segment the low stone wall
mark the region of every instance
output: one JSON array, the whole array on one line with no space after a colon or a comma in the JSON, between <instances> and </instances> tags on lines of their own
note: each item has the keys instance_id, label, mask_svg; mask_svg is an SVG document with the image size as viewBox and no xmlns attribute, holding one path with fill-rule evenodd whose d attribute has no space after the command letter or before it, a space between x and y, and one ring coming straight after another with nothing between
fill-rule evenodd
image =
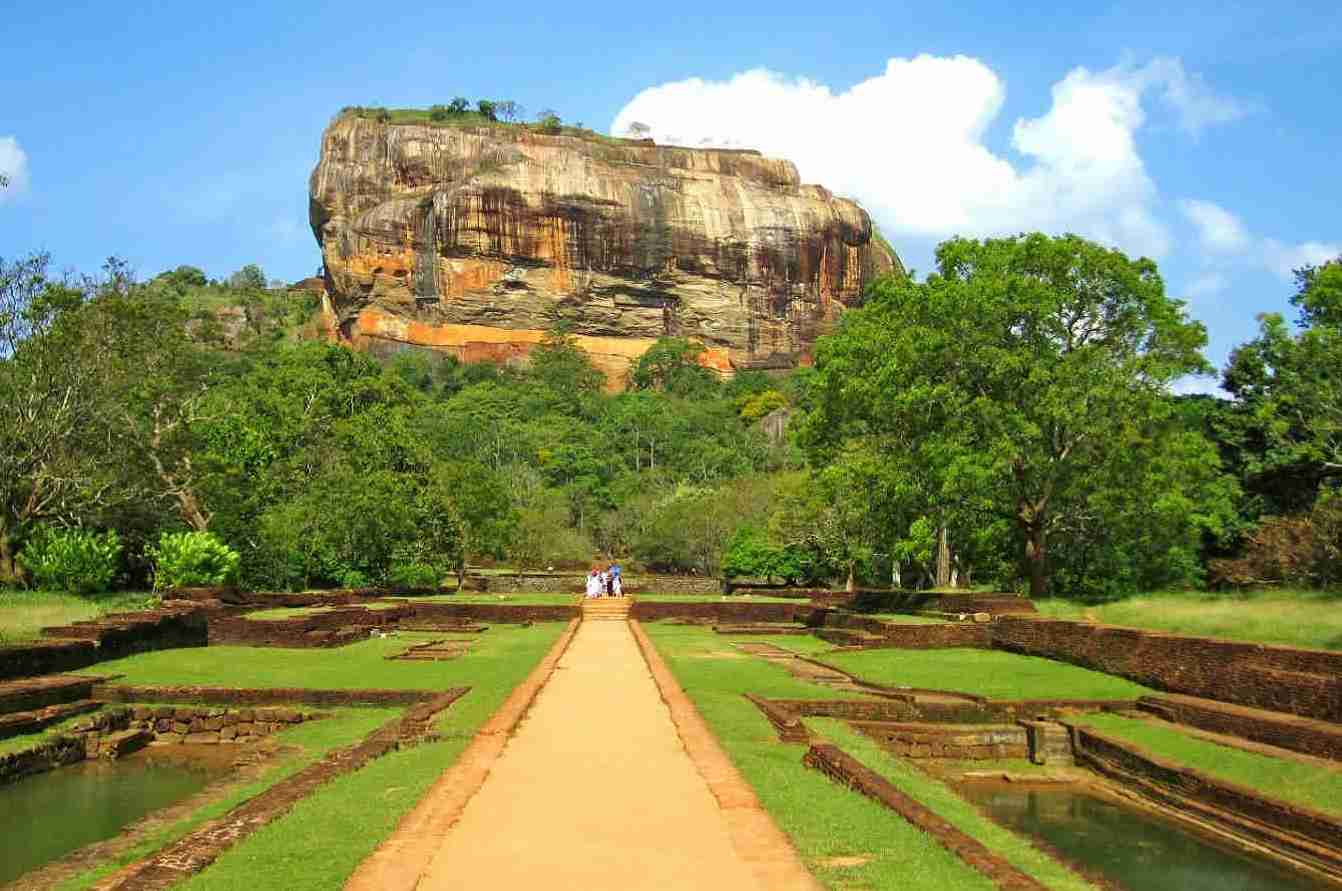
<instances>
[{"instance_id":1,"label":"low stone wall","mask_svg":"<svg viewBox=\"0 0 1342 891\"><path fill-rule=\"evenodd\" d=\"M406 625L459 624L465 622L482 622L498 624L516 624L569 621L580 613L577 604L530 605L458 603L434 601L408 603L385 608L374 609L361 606L339 607L323 612L283 619L253 619L234 608L214 616L209 622L209 642L216 645L270 646L299 648L340 646L366 639L371 629L393 629Z\"/></svg>"},{"instance_id":2,"label":"low stone wall","mask_svg":"<svg viewBox=\"0 0 1342 891\"><path fill-rule=\"evenodd\" d=\"M0 680L73 670L144 651L207 645L207 611L198 605L166 605L160 609L133 613L113 614L95 620L42 629L48 639L31 644L0 648Z\"/></svg>"},{"instance_id":3,"label":"low stone wall","mask_svg":"<svg viewBox=\"0 0 1342 891\"><path fill-rule=\"evenodd\" d=\"M1342 723L1342 652L1299 649L1186 636L1070 621L1002 618L993 623L993 645L1008 651L1063 661L1130 679L1158 689Z\"/></svg>"},{"instance_id":4,"label":"low stone wall","mask_svg":"<svg viewBox=\"0 0 1342 891\"><path fill-rule=\"evenodd\" d=\"M1026 730L1023 726L1011 724L943 724L853 721L851 726L879 743L882 747L896 755L913 759L930 758L949 758L965 760L1022 759L1030 756Z\"/></svg>"},{"instance_id":5,"label":"low stone wall","mask_svg":"<svg viewBox=\"0 0 1342 891\"><path fill-rule=\"evenodd\" d=\"M665 619L685 619L702 621L706 623L741 622L784 623L800 623L809 624L815 611L808 602L800 601L796 603L777 603L728 600L675 602L671 601L636 601L631 606L630 618L642 621L655 621Z\"/></svg>"},{"instance_id":6,"label":"low stone wall","mask_svg":"<svg viewBox=\"0 0 1342 891\"><path fill-rule=\"evenodd\" d=\"M1318 811L1267 798L1251 790L1157 758L1135 746L1084 727L1070 725L1077 761L1112 779L1129 792L1137 793L1196 820L1204 821L1256 845L1262 845L1294 861L1306 863L1342 880L1342 822Z\"/></svg>"},{"instance_id":7,"label":"low stone wall","mask_svg":"<svg viewBox=\"0 0 1342 891\"><path fill-rule=\"evenodd\" d=\"M823 773L835 781L878 802L896 813L928 835L968 865L989 878L996 887L1013 891L1046 891L1046 887L920 803L903 793L884 778L832 744L811 745L804 758L804 764Z\"/></svg>"},{"instance_id":8,"label":"low stone wall","mask_svg":"<svg viewBox=\"0 0 1342 891\"><path fill-rule=\"evenodd\" d=\"M245 743L321 716L290 707L233 709L207 706L169 705L156 706L139 705L131 708L129 728L149 731L155 734L156 740L189 744Z\"/></svg>"},{"instance_id":9,"label":"low stone wall","mask_svg":"<svg viewBox=\"0 0 1342 891\"><path fill-rule=\"evenodd\" d=\"M815 592L812 597L815 603L865 613L885 612L900 613L934 612L952 614L984 612L993 615L1027 615L1037 613L1034 603L1028 598L1007 593L997 594L947 594L922 591L860 590L856 592Z\"/></svg>"},{"instance_id":10,"label":"low stone wall","mask_svg":"<svg viewBox=\"0 0 1342 891\"><path fill-rule=\"evenodd\" d=\"M779 699L748 696L780 730L805 717L835 718L855 722L954 724L1005 724L1042 717L1053 719L1078 712L1126 711L1135 708L1136 702L1117 700L980 700L962 702L920 699L911 694L904 697L841 700L799 699Z\"/></svg>"},{"instance_id":11,"label":"low stone wall","mask_svg":"<svg viewBox=\"0 0 1342 891\"><path fill-rule=\"evenodd\" d=\"M1224 734L1332 760L1342 761L1342 725L1311 719L1179 695L1143 697L1138 701L1138 708L1170 721L1215 733Z\"/></svg>"},{"instance_id":12,"label":"low stone wall","mask_svg":"<svg viewBox=\"0 0 1342 891\"><path fill-rule=\"evenodd\" d=\"M870 647L910 649L970 648L990 648L992 644L992 630L991 625L969 622L905 623L884 621L864 615L829 609L820 614L820 624L826 628L853 629L881 638L879 642L865 641L860 645Z\"/></svg>"},{"instance_id":13,"label":"low stone wall","mask_svg":"<svg viewBox=\"0 0 1342 891\"><path fill-rule=\"evenodd\" d=\"M294 704L325 708L347 706L376 706L383 707L412 706L430 701L441 694L437 691L377 689L243 688L188 686L159 686L100 683L93 688L92 695L101 701L131 703L178 703L257 706ZM452 688L458 696L470 688Z\"/></svg>"}]
</instances>

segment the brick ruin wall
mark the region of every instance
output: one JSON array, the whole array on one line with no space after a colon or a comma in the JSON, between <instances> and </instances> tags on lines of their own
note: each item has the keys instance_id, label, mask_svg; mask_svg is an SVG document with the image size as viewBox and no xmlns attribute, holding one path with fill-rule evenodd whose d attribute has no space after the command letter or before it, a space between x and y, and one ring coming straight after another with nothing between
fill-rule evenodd
<instances>
[{"instance_id":1,"label":"brick ruin wall","mask_svg":"<svg viewBox=\"0 0 1342 891\"><path fill-rule=\"evenodd\" d=\"M45 630L52 639L16 646L0 648L0 680L74 670L145 651L207 645L207 611L199 608L171 608L146 612L134 618L116 617Z\"/></svg>"},{"instance_id":2,"label":"brick ruin wall","mask_svg":"<svg viewBox=\"0 0 1342 891\"><path fill-rule=\"evenodd\" d=\"M863 615L826 609L818 618L822 627L858 630L879 636L882 640L881 646L904 649L975 648L990 648L992 644L992 628L990 624L969 622L948 622L920 624L889 622Z\"/></svg>"},{"instance_id":3,"label":"brick ruin wall","mask_svg":"<svg viewBox=\"0 0 1342 891\"><path fill-rule=\"evenodd\" d=\"M1154 688L1334 722L1342 722L1342 652L1311 650L1184 636L1103 625L1055 620L1028 620L1003 617L993 623L993 646L1012 652L1049 658L1124 677Z\"/></svg>"},{"instance_id":4,"label":"brick ruin wall","mask_svg":"<svg viewBox=\"0 0 1342 891\"><path fill-rule=\"evenodd\" d=\"M794 603L767 603L747 601L723 600L679 603L672 601L636 601L631 606L630 618L642 621L655 621L665 619L680 619L719 623L726 622L797 623L810 624L816 612L807 600Z\"/></svg>"}]
</instances>

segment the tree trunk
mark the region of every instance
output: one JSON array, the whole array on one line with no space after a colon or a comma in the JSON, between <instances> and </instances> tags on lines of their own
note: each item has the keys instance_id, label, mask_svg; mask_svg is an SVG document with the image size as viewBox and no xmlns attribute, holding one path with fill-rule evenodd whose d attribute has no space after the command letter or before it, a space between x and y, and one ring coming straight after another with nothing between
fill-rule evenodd
<instances>
[{"instance_id":1,"label":"tree trunk","mask_svg":"<svg viewBox=\"0 0 1342 891\"><path fill-rule=\"evenodd\" d=\"M0 530L0 584L11 584L20 581L18 570L14 557L12 541L7 530Z\"/></svg>"},{"instance_id":2,"label":"tree trunk","mask_svg":"<svg viewBox=\"0 0 1342 891\"><path fill-rule=\"evenodd\" d=\"M849 594L855 592L856 588L855 579L855 565L853 561L850 561L848 565L848 570L846 584L846 590Z\"/></svg>"},{"instance_id":3,"label":"tree trunk","mask_svg":"<svg viewBox=\"0 0 1342 891\"><path fill-rule=\"evenodd\" d=\"M1045 593L1047 581L1047 549L1046 534L1042 522L1036 520L1026 526L1026 534L1024 554L1030 583L1030 597L1040 597Z\"/></svg>"},{"instance_id":4,"label":"tree trunk","mask_svg":"<svg viewBox=\"0 0 1342 891\"><path fill-rule=\"evenodd\" d=\"M948 586L951 580L950 551L948 533L947 528L943 525L939 530L935 570L935 587L942 588Z\"/></svg>"}]
</instances>

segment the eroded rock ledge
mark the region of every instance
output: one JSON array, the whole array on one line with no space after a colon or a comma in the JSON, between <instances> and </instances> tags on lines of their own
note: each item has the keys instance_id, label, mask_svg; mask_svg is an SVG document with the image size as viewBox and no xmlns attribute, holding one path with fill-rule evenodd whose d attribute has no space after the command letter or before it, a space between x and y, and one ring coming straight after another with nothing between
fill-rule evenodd
<instances>
[{"instance_id":1,"label":"eroded rock ledge","mask_svg":"<svg viewBox=\"0 0 1342 891\"><path fill-rule=\"evenodd\" d=\"M692 336L708 348L703 361L724 374L747 368L784 368L807 362L815 339L877 274L903 267L874 234L870 218L857 204L800 181L793 164L747 151L663 147L651 142L541 133L515 125L457 127L391 123L343 115L328 126L310 185L310 220L323 254L330 307L343 340L382 352L411 346L449 352L467 361L520 359L557 323L564 323L614 383L660 335Z\"/></svg>"}]
</instances>

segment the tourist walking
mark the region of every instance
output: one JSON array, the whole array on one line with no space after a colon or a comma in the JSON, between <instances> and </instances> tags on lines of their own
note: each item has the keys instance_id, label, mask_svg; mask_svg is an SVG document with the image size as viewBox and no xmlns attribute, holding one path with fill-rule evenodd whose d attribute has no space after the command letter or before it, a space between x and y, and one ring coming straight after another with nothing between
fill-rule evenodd
<instances>
[{"instance_id":1,"label":"tourist walking","mask_svg":"<svg viewBox=\"0 0 1342 891\"><path fill-rule=\"evenodd\" d=\"M608 569L612 578L612 592L614 596L623 597L622 576L622 572L621 567L618 562L613 562Z\"/></svg>"},{"instance_id":2,"label":"tourist walking","mask_svg":"<svg viewBox=\"0 0 1342 891\"><path fill-rule=\"evenodd\" d=\"M598 571L595 567L590 570L586 580L586 597L589 598L601 597L601 581Z\"/></svg>"}]
</instances>

